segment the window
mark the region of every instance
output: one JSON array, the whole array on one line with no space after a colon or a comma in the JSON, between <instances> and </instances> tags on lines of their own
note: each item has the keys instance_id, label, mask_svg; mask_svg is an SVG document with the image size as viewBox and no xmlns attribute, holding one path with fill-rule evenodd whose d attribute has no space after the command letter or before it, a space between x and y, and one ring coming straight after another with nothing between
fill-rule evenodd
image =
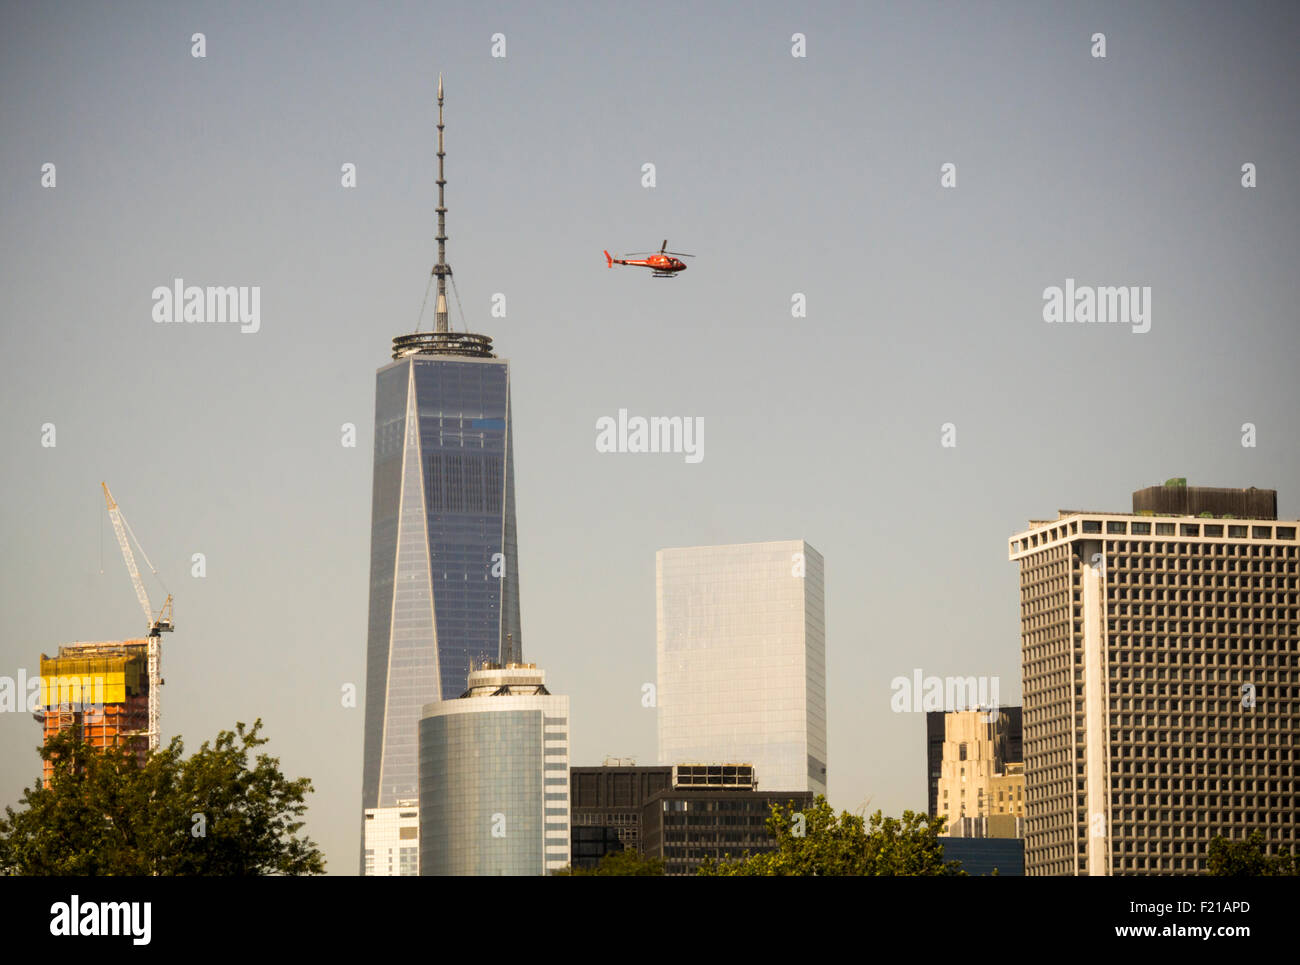
<instances>
[{"instance_id":1,"label":"window","mask_svg":"<svg viewBox=\"0 0 1300 965\"><path fill-rule=\"evenodd\" d=\"M412 847L404 847L400 849L399 866L399 875L404 876L414 876L418 874L418 848Z\"/></svg>"}]
</instances>

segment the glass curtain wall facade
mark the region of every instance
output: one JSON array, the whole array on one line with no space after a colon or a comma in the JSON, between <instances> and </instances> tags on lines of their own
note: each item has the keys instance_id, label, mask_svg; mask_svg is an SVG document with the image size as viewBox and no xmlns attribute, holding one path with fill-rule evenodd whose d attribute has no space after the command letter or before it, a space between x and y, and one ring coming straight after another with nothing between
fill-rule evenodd
<instances>
[{"instance_id":1,"label":"glass curtain wall facade","mask_svg":"<svg viewBox=\"0 0 1300 965\"><path fill-rule=\"evenodd\" d=\"M657 554L658 743L660 764L752 762L760 790L825 793L827 774L823 560L818 552L801 539L751 544L665 549Z\"/></svg>"},{"instance_id":2,"label":"glass curtain wall facade","mask_svg":"<svg viewBox=\"0 0 1300 965\"><path fill-rule=\"evenodd\" d=\"M363 808L385 808L418 796L417 728L423 704L459 697L465 690L471 661L519 661L521 648L508 362L499 359L414 355L382 367L377 374L363 791Z\"/></svg>"},{"instance_id":3,"label":"glass curtain wall facade","mask_svg":"<svg viewBox=\"0 0 1300 965\"><path fill-rule=\"evenodd\" d=\"M567 865L570 859L568 748L569 697L549 694L540 686L534 694L480 695L428 704L419 723L420 775L420 875L542 875ZM503 678L531 672L540 683L541 673L520 668L495 672Z\"/></svg>"}]
</instances>

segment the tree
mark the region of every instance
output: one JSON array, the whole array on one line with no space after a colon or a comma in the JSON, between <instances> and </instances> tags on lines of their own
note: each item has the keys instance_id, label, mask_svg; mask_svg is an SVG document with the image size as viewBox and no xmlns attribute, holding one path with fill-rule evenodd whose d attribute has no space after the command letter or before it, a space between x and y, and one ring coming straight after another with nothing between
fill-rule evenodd
<instances>
[{"instance_id":1,"label":"tree","mask_svg":"<svg viewBox=\"0 0 1300 965\"><path fill-rule=\"evenodd\" d=\"M1209 845L1207 857L1207 872L1213 876L1300 876L1300 868L1296 856L1285 852L1271 857L1265 853L1266 841L1260 830L1254 830L1248 839L1234 841L1222 836L1216 836Z\"/></svg>"},{"instance_id":2,"label":"tree","mask_svg":"<svg viewBox=\"0 0 1300 965\"><path fill-rule=\"evenodd\" d=\"M630 876L663 876L664 872L663 860L656 857L648 857L637 850L628 850L605 854L594 868L567 867L553 873L558 876L602 876L607 875Z\"/></svg>"},{"instance_id":3,"label":"tree","mask_svg":"<svg viewBox=\"0 0 1300 965\"><path fill-rule=\"evenodd\" d=\"M861 875L965 875L957 861L944 862L942 845L937 840L946 820L904 810L901 821L877 811L868 820L845 811L838 817L820 794L811 807L799 813L792 803L785 808L774 804L766 825L778 844L774 851L719 863L707 860L698 873L705 875L821 875L854 876Z\"/></svg>"},{"instance_id":4,"label":"tree","mask_svg":"<svg viewBox=\"0 0 1300 965\"><path fill-rule=\"evenodd\" d=\"M325 861L310 838L298 836L312 782L305 777L290 781L280 772L278 759L259 753L250 768L248 752L267 742L258 719L250 729L241 722L185 759L180 737L139 765L134 751L122 747L98 750L87 744L76 727L57 735L41 749L41 757L54 763L49 787L38 782L24 792L21 812L8 807L0 822L0 873L12 875L276 875L323 874Z\"/></svg>"}]
</instances>

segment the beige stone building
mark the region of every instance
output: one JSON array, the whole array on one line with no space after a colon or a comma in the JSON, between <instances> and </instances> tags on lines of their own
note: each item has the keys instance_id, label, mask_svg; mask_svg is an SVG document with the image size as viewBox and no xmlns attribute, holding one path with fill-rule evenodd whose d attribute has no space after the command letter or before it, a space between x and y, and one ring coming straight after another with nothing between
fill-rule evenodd
<instances>
[{"instance_id":1,"label":"beige stone building","mask_svg":"<svg viewBox=\"0 0 1300 965\"><path fill-rule=\"evenodd\" d=\"M1018 837L1024 812L1024 764L1005 760L1006 741L998 731L1006 727L1006 717L994 711L974 710L946 713L944 717L945 733L938 786L937 813L948 817L946 834L956 837Z\"/></svg>"},{"instance_id":2,"label":"beige stone building","mask_svg":"<svg viewBox=\"0 0 1300 965\"><path fill-rule=\"evenodd\" d=\"M1276 491L1195 488L1175 480L1133 494L1133 513L1063 511L1010 538L1009 558L1019 563L1026 788L1026 875L1188 874L1205 872L1208 845L1216 834L1238 839L1262 830L1271 852L1300 849L1300 591L1298 521L1276 519Z\"/></svg>"}]
</instances>

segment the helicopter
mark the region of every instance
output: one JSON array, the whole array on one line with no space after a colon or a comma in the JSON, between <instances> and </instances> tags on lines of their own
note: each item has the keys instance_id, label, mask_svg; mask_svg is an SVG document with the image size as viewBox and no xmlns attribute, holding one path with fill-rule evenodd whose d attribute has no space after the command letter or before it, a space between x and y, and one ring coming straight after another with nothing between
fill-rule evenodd
<instances>
[{"instance_id":1,"label":"helicopter","mask_svg":"<svg viewBox=\"0 0 1300 965\"><path fill-rule=\"evenodd\" d=\"M679 258L695 257L689 254L666 251L667 240L665 238L659 252L630 253L645 257L629 259L614 258L607 250L603 251L607 261L607 267L611 268L615 264L648 267L653 269L653 277L671 278L688 267Z\"/></svg>"}]
</instances>

